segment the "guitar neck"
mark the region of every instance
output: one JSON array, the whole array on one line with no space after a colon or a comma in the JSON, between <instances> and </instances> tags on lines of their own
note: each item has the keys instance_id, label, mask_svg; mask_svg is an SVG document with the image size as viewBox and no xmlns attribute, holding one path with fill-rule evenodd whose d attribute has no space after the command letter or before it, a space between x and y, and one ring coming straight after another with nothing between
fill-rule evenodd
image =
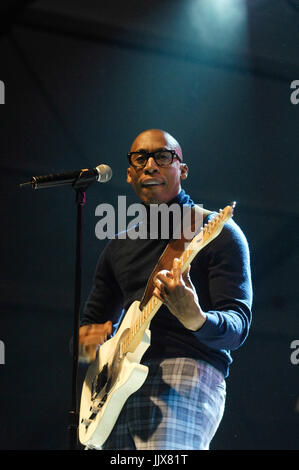
<instances>
[{"instance_id":1,"label":"guitar neck","mask_svg":"<svg viewBox=\"0 0 299 470\"><path fill-rule=\"evenodd\" d=\"M182 266L182 272L185 271L192 261L203 248L219 235L225 223L233 214L234 202L232 205L228 206L207 224L202 228L198 235L196 235L183 252L179 259L180 259ZM122 345L122 354L126 354L128 352L134 352L143 337L145 331L163 303L163 302L153 295L144 307L136 319Z\"/></svg>"}]
</instances>

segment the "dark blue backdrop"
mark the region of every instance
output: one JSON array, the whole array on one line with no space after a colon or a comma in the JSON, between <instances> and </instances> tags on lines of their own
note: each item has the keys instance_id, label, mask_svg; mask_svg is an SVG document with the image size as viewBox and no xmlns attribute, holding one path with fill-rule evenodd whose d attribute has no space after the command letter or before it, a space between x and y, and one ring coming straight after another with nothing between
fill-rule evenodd
<instances>
[{"instance_id":1,"label":"dark blue backdrop","mask_svg":"<svg viewBox=\"0 0 299 470\"><path fill-rule=\"evenodd\" d=\"M197 36L186 9L176 10L183 2L127 2L112 2L102 7L94 2L53 2L39 1L20 13L2 17L3 31L0 42L0 79L5 83L5 104L0 106L1 170L1 315L0 339L5 343L5 364L0 366L1 387L0 414L0 449L65 449L66 443L67 410L70 404L71 362L67 344L72 333L75 259L75 194L70 188L22 192L18 185L34 175L90 167L105 162L113 168L114 178L106 185L93 184L87 191L87 201L84 211L82 300L88 295L97 258L106 243L95 237L95 209L102 201L117 206L117 195L126 195L129 203L135 201L131 188L125 183L126 153L137 132L153 127L165 129L179 140L191 171L184 187L196 201L215 211L235 199L238 203L234 218L246 234L250 245L254 288L254 318L250 336L244 346L236 352L228 381L228 400L224 419L211 447L217 449L298 449L299 367L290 362L290 343L298 337L298 240L298 125L299 107L290 102L290 83L298 77L298 13L285 2L252 2L249 7L246 31L229 45L219 43L205 46L203 36Z\"/></svg>"}]
</instances>

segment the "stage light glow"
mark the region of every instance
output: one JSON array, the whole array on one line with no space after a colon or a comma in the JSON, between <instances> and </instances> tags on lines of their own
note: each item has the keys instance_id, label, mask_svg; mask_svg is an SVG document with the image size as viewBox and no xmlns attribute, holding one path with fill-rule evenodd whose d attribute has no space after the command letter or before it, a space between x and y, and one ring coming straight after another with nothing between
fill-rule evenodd
<instances>
[{"instance_id":1,"label":"stage light glow","mask_svg":"<svg viewBox=\"0 0 299 470\"><path fill-rule=\"evenodd\" d=\"M214 47L221 48L237 44L247 36L247 6L245 0L191 0L190 5L190 16L193 28L199 32L201 42Z\"/></svg>"}]
</instances>

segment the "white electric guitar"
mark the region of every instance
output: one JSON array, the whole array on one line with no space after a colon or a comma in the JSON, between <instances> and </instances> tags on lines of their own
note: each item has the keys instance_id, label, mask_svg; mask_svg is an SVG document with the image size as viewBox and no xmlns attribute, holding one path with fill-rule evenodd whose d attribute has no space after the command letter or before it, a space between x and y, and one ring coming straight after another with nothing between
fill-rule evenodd
<instances>
[{"instance_id":1,"label":"white electric guitar","mask_svg":"<svg viewBox=\"0 0 299 470\"><path fill-rule=\"evenodd\" d=\"M145 381L148 373L148 367L140 364L143 355L150 345L150 333L149 326L152 319L162 305L161 301L153 295L141 311L139 301L133 302L124 317L115 335L99 348L95 359L89 366L82 388L79 424L79 441L88 448L100 449L110 434L123 406L130 395L139 389ZM199 251L219 235L226 221L232 216L235 203L232 203L219 212L210 222L206 224L187 246L180 258L182 262L182 271L183 273Z\"/></svg>"}]
</instances>

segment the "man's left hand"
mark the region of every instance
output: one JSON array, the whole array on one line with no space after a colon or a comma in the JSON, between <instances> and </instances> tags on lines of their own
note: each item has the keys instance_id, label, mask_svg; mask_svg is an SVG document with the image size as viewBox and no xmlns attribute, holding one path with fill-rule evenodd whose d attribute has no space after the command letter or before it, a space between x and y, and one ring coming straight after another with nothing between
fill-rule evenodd
<instances>
[{"instance_id":1,"label":"man's left hand","mask_svg":"<svg viewBox=\"0 0 299 470\"><path fill-rule=\"evenodd\" d=\"M206 320L206 316L199 304L198 297L189 275L190 269L190 265L183 274L182 271L182 263L178 258L174 259L172 270L170 271L165 270L161 271L155 276L154 281L155 288L153 294L163 302L174 316L188 329L195 331L202 327Z\"/></svg>"}]
</instances>

